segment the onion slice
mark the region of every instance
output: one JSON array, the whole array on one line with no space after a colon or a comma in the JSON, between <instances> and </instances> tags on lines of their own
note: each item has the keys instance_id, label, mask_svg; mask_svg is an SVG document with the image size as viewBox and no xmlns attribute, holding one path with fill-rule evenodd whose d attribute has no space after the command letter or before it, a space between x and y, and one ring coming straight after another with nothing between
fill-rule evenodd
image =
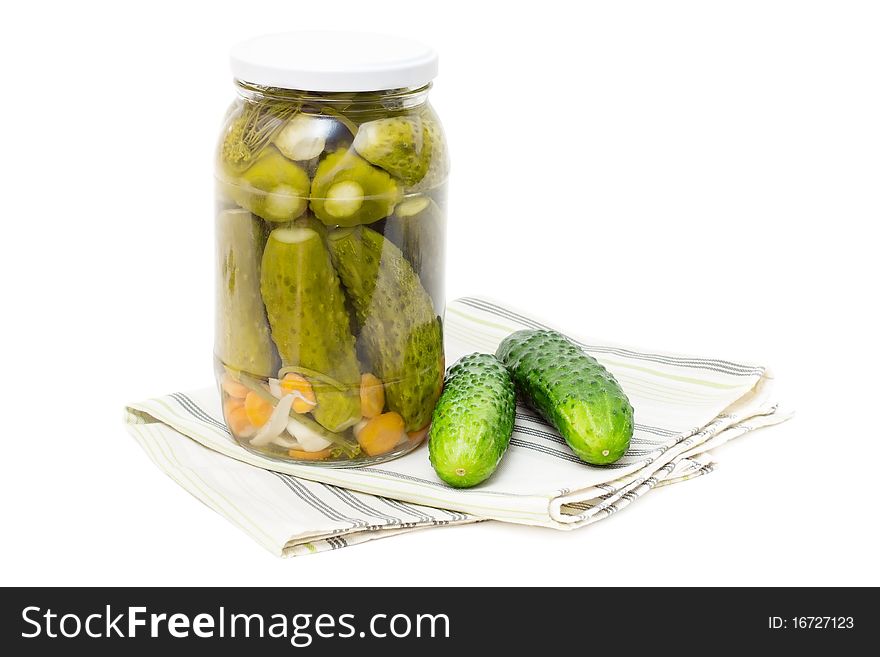
<instances>
[{"instance_id":1,"label":"onion slice","mask_svg":"<svg viewBox=\"0 0 880 657\"><path fill-rule=\"evenodd\" d=\"M280 380L271 377L268 381L268 385L270 393L277 399L281 399L284 395L283 391L280 386Z\"/></svg>"},{"instance_id":2,"label":"onion slice","mask_svg":"<svg viewBox=\"0 0 880 657\"><path fill-rule=\"evenodd\" d=\"M301 444L296 440L292 438L285 437L284 435L280 435L273 439L271 443L281 447L285 449L291 449L302 450Z\"/></svg>"},{"instance_id":3,"label":"onion slice","mask_svg":"<svg viewBox=\"0 0 880 657\"><path fill-rule=\"evenodd\" d=\"M269 419L249 441L252 446L257 447L265 446L269 444L283 432L287 426L287 422L294 399L294 395L290 394L281 398L275 407Z\"/></svg>"},{"instance_id":4,"label":"onion slice","mask_svg":"<svg viewBox=\"0 0 880 657\"><path fill-rule=\"evenodd\" d=\"M299 443L303 451L312 452L320 451L329 447L332 443L323 437L316 431L300 422L296 419L290 418L287 427L288 433L292 435Z\"/></svg>"}]
</instances>

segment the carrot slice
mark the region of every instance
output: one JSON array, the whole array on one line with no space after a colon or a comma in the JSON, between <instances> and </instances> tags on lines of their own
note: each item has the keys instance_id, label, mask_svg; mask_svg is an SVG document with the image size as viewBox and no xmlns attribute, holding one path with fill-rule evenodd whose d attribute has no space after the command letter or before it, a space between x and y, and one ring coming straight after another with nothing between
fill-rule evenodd
<instances>
[{"instance_id":1,"label":"carrot slice","mask_svg":"<svg viewBox=\"0 0 880 657\"><path fill-rule=\"evenodd\" d=\"M302 414L311 411L316 405L316 396L310 383L302 375L290 372L284 375L279 385L284 394L300 393L302 397L297 396L293 402L293 410L297 413Z\"/></svg>"},{"instance_id":2,"label":"carrot slice","mask_svg":"<svg viewBox=\"0 0 880 657\"><path fill-rule=\"evenodd\" d=\"M224 414L228 416L232 411L236 409L244 406L244 398L227 397L223 402Z\"/></svg>"},{"instance_id":3,"label":"carrot slice","mask_svg":"<svg viewBox=\"0 0 880 657\"><path fill-rule=\"evenodd\" d=\"M272 414L273 408L272 404L267 401L254 391L249 391L244 402L244 407L248 418L255 427L260 427L268 421Z\"/></svg>"},{"instance_id":4,"label":"carrot slice","mask_svg":"<svg viewBox=\"0 0 880 657\"><path fill-rule=\"evenodd\" d=\"M302 450L291 449L288 451L288 455L293 458L303 460L322 460L331 456L331 448L327 448L316 452L309 452Z\"/></svg>"},{"instance_id":5,"label":"carrot slice","mask_svg":"<svg viewBox=\"0 0 880 657\"><path fill-rule=\"evenodd\" d=\"M402 417L397 412L389 412L377 416L369 420L357 434L357 439L364 452L370 456L378 455L386 453L395 447L404 434L405 425Z\"/></svg>"},{"instance_id":6,"label":"carrot slice","mask_svg":"<svg viewBox=\"0 0 880 657\"><path fill-rule=\"evenodd\" d=\"M222 389L231 397L243 400L249 392L249 389L241 383L235 380L227 373L223 378L221 384Z\"/></svg>"},{"instance_id":7,"label":"carrot slice","mask_svg":"<svg viewBox=\"0 0 880 657\"><path fill-rule=\"evenodd\" d=\"M368 418L372 418L381 414L385 404L385 396L383 383L379 378L370 373L363 373L361 379L360 395L362 416Z\"/></svg>"},{"instance_id":8,"label":"carrot slice","mask_svg":"<svg viewBox=\"0 0 880 657\"><path fill-rule=\"evenodd\" d=\"M226 413L226 421L231 433L237 437L245 438L253 435L256 429L251 423L244 405L236 405Z\"/></svg>"}]
</instances>

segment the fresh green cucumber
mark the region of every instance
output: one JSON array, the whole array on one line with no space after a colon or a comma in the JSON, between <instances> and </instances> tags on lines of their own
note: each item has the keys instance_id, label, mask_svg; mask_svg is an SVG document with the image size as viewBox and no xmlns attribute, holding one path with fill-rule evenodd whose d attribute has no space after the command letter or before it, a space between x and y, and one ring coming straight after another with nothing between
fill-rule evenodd
<instances>
[{"instance_id":1,"label":"fresh green cucumber","mask_svg":"<svg viewBox=\"0 0 880 657\"><path fill-rule=\"evenodd\" d=\"M509 445L514 425L516 403L514 386L508 371L493 355L475 353L463 357L451 367L445 381L444 389L434 411L429 434L429 456L435 471L442 480L455 487L464 488L475 486L492 475Z\"/></svg>"},{"instance_id":2,"label":"fresh green cucumber","mask_svg":"<svg viewBox=\"0 0 880 657\"><path fill-rule=\"evenodd\" d=\"M555 427L580 459L588 463L598 465L613 463L622 457L629 447L634 427L632 406L618 382L603 366L560 333L549 330L521 330L502 340L495 355L509 370L519 393L529 405Z\"/></svg>"}]
</instances>

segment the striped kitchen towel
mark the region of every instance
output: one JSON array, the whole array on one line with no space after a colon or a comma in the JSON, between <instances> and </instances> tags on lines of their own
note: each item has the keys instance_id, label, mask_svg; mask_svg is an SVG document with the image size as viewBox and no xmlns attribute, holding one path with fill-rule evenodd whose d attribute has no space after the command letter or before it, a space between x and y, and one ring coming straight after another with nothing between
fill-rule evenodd
<instances>
[{"instance_id":1,"label":"striped kitchen towel","mask_svg":"<svg viewBox=\"0 0 880 657\"><path fill-rule=\"evenodd\" d=\"M454 489L438 479L431 468L424 446L397 460L373 466L334 469L282 463L246 451L233 441L223 423L218 392L214 388L173 394L132 405L126 409L126 426L156 464L175 481L274 553L289 556L327 550L425 527L466 523L489 519L568 530L582 527L614 514L656 487L685 480L710 472L714 465L706 452L744 433L788 419L770 395L772 377L764 367L714 358L703 358L650 352L593 340L577 342L615 375L635 407L635 432L629 452L614 465L593 468L577 459L560 436L530 409L519 406L510 449L492 479L469 490ZM464 298L448 304L444 327L448 363L473 350L493 353L502 338L519 329L548 327L531 317L486 299Z\"/></svg>"}]
</instances>

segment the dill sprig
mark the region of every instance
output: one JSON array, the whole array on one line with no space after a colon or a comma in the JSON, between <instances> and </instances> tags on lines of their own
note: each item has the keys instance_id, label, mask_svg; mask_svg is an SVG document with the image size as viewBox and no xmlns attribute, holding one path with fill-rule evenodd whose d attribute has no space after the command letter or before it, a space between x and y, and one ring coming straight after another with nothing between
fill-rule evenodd
<instances>
[{"instance_id":1,"label":"dill sprig","mask_svg":"<svg viewBox=\"0 0 880 657\"><path fill-rule=\"evenodd\" d=\"M246 169L256 156L275 136L289 119L301 110L301 103L294 103L269 100L260 102L245 102L239 115L230 122L221 149L221 156L224 162L232 168L240 171Z\"/></svg>"}]
</instances>

